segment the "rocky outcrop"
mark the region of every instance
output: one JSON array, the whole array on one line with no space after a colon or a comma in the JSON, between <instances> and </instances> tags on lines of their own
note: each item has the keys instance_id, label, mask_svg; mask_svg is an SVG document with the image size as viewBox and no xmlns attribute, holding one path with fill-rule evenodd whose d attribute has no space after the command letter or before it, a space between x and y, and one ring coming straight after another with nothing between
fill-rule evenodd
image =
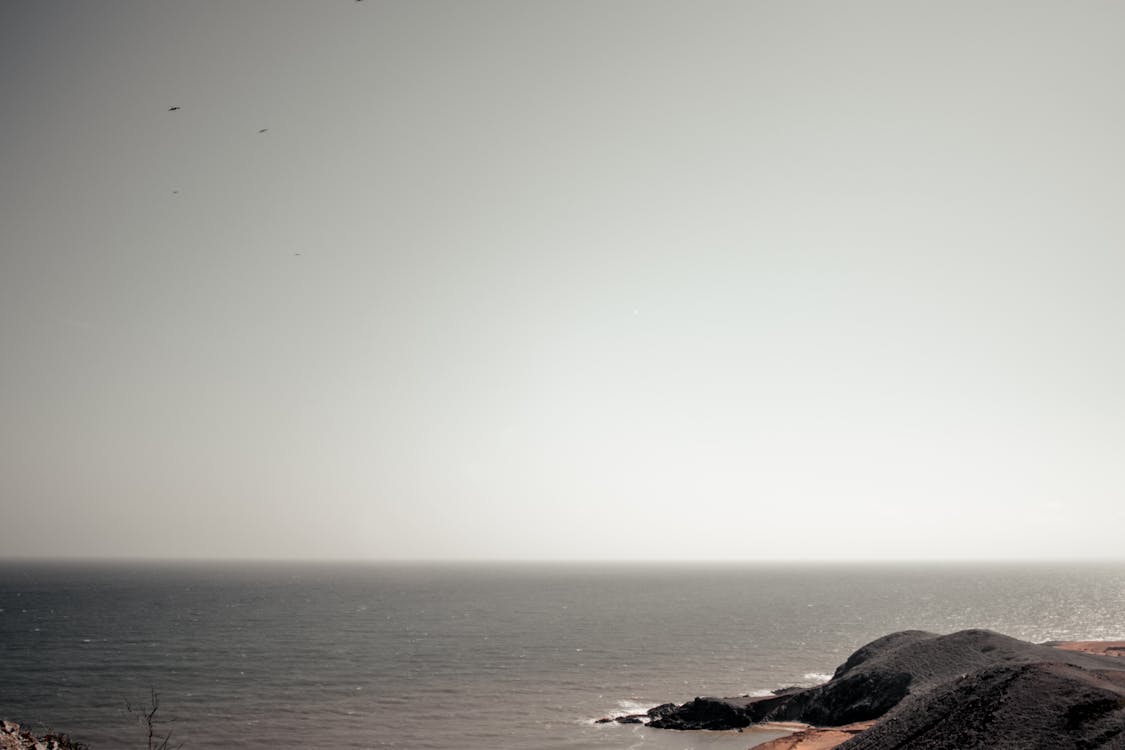
<instances>
[{"instance_id":1,"label":"rocky outcrop","mask_svg":"<svg viewBox=\"0 0 1125 750\"><path fill-rule=\"evenodd\" d=\"M0 721L0 750L89 750L86 745L72 741L65 735L49 733L38 736L23 728L19 724L9 721Z\"/></svg>"},{"instance_id":2,"label":"rocky outcrop","mask_svg":"<svg viewBox=\"0 0 1125 750\"><path fill-rule=\"evenodd\" d=\"M665 703L649 709L645 714L628 714L611 717L606 717L595 720L595 724L615 723L626 724L650 724L654 721L658 721L667 715L679 711L680 707L673 703Z\"/></svg>"},{"instance_id":3,"label":"rocky outcrop","mask_svg":"<svg viewBox=\"0 0 1125 750\"><path fill-rule=\"evenodd\" d=\"M819 726L844 726L883 718L871 731L860 733L840 747L872 750L909 747L931 750L964 750L971 747L1034 747L1118 748L1125 716L1117 686L1125 685L1125 660L1111 656L1033 644L986 630L968 630L944 636L917 630L894 633L871 642L852 654L825 685L762 697L698 698L671 709L665 708L648 723L651 727L673 729L733 729L767 721L796 721ZM1015 731L1018 716L1027 716L1024 724L1064 744L1027 744L1025 730ZM1015 740L998 740L995 732L1007 733L1010 719ZM1068 717L1062 727L1047 728L1052 716ZM1036 690L1054 690L1051 698L1038 697ZM972 745L977 734L990 738L984 744ZM948 744L922 744L959 736ZM953 731L961 722L967 728L959 734Z\"/></svg>"},{"instance_id":4,"label":"rocky outcrop","mask_svg":"<svg viewBox=\"0 0 1125 750\"><path fill-rule=\"evenodd\" d=\"M651 727L673 729L711 730L740 728L748 726L754 721L749 706L756 699L750 698L732 698L698 697L655 718L649 723Z\"/></svg>"}]
</instances>

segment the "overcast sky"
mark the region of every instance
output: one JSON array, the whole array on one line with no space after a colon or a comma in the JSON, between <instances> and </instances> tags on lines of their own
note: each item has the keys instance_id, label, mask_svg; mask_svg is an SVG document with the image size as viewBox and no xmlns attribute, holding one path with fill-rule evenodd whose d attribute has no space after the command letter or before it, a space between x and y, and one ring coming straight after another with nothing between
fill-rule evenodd
<instances>
[{"instance_id":1,"label":"overcast sky","mask_svg":"<svg viewBox=\"0 0 1125 750\"><path fill-rule=\"evenodd\" d=\"M1125 516L1125 44L1125 5L1118 2L841 2L225 0L4 0L0 19L0 556L657 559L1120 557Z\"/></svg>"}]
</instances>

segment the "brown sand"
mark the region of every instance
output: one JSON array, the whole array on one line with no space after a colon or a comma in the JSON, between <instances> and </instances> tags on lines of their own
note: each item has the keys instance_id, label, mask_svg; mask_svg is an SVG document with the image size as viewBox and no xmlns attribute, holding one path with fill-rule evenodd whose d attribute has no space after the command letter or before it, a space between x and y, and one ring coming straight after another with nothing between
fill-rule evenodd
<instances>
[{"instance_id":1,"label":"brown sand","mask_svg":"<svg viewBox=\"0 0 1125 750\"><path fill-rule=\"evenodd\" d=\"M1076 651L1099 655L1125 657L1125 641L1079 641L1065 642L1050 644L1057 648L1072 651Z\"/></svg>"},{"instance_id":2,"label":"brown sand","mask_svg":"<svg viewBox=\"0 0 1125 750\"><path fill-rule=\"evenodd\" d=\"M850 739L873 725L875 721L865 721L839 727L823 728L811 728L799 731L787 737L776 739L754 747L753 750L829 750Z\"/></svg>"}]
</instances>

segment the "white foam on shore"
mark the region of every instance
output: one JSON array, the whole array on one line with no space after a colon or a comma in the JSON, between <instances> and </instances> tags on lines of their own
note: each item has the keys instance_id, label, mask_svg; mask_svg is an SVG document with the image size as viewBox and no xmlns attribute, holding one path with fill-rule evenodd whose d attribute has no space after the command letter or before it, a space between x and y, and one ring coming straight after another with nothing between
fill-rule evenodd
<instances>
[{"instance_id":1,"label":"white foam on shore","mask_svg":"<svg viewBox=\"0 0 1125 750\"><path fill-rule=\"evenodd\" d=\"M651 708L657 704L650 702L641 702L634 699L620 699L615 702L615 707L601 716L609 718L614 718L620 716L636 714L644 714ZM583 719L578 723L587 724L597 724L600 717Z\"/></svg>"},{"instance_id":2,"label":"white foam on shore","mask_svg":"<svg viewBox=\"0 0 1125 750\"><path fill-rule=\"evenodd\" d=\"M634 714L644 714L656 704L649 703L642 703L638 701L630 699L624 699L616 701L618 709L623 715Z\"/></svg>"},{"instance_id":3,"label":"white foam on shore","mask_svg":"<svg viewBox=\"0 0 1125 750\"><path fill-rule=\"evenodd\" d=\"M822 684L831 680L833 676L832 674L813 672L803 674L803 678L808 681L818 684Z\"/></svg>"}]
</instances>

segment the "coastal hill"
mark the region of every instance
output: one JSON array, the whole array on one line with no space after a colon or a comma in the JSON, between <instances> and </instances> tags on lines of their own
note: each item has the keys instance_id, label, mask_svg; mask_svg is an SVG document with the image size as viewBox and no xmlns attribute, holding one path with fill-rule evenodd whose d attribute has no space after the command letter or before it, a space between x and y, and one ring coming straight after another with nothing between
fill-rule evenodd
<instances>
[{"instance_id":1,"label":"coastal hill","mask_svg":"<svg viewBox=\"0 0 1125 750\"><path fill-rule=\"evenodd\" d=\"M850 750L878 750L909 747L915 750L947 750L985 747L1018 749L1043 748L1125 748L1125 671L1092 672L1078 667L1055 663L992 666L910 699L881 722L841 746Z\"/></svg>"},{"instance_id":2,"label":"coastal hill","mask_svg":"<svg viewBox=\"0 0 1125 750\"><path fill-rule=\"evenodd\" d=\"M1125 659L1081 649L1032 644L986 630L968 630L946 635L907 630L879 638L853 653L826 684L806 689L789 689L767 697L699 698L681 705L666 704L650 710L641 720L658 729L732 729L763 722L795 721L821 727L854 726L833 732L831 743L825 733L809 732L805 745L799 735L765 744L763 750L837 747L841 750L970 750L974 748L1125 750Z\"/></svg>"}]
</instances>

